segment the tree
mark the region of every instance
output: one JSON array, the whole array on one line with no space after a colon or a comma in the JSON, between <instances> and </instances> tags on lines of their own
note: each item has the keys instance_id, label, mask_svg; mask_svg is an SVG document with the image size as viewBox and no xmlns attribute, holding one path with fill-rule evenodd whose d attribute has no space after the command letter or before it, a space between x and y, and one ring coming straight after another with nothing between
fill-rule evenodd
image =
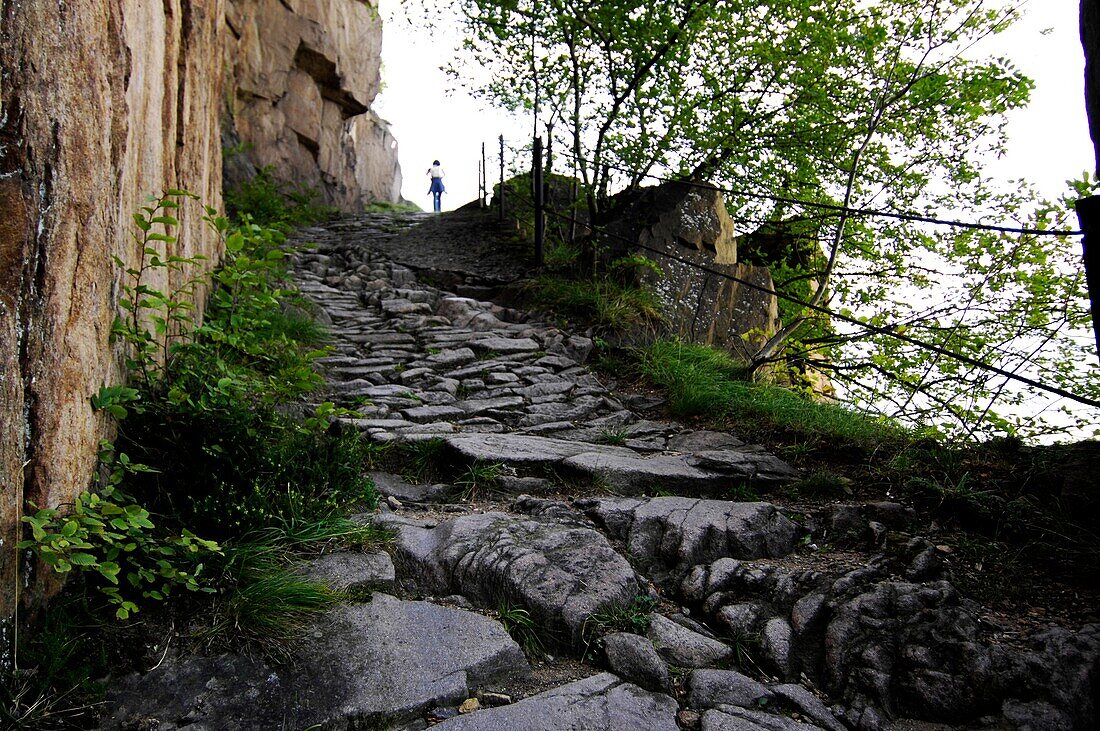
<instances>
[{"instance_id":1,"label":"tree","mask_svg":"<svg viewBox=\"0 0 1100 731\"><path fill-rule=\"evenodd\" d=\"M714 181L727 188L730 211L746 233L764 221L813 220L824 249L821 266L795 275L814 280L810 305L854 313L856 319L909 332L978 360L990 360L1070 385L1084 395L1100 394L1095 373L1077 371L1079 353L1066 334L1080 325L1081 290L1066 242L928 226L853 213L865 209L1032 221L1036 226L1066 221L1054 206L1036 204L1027 191L998 192L981 174L982 159L1003 150L1005 113L1026 103L1033 84L1005 59L980 57L975 46L1016 19L1015 6L983 0L673 0L657 3L635 0L456 0L466 22L466 52L455 71L473 67L486 73L469 77L475 90L511 110L548 111L555 128L565 130L596 221L611 187L637 185L653 172ZM990 398L1012 405L1027 396L943 356L931 356L910 344L840 326L835 335L798 340L806 322L817 316L812 307L795 316L756 354L756 364L831 347L831 376L847 384L851 399L920 421L936 410L946 429L971 434L1025 430L1027 424L990 408Z\"/></svg>"}]
</instances>

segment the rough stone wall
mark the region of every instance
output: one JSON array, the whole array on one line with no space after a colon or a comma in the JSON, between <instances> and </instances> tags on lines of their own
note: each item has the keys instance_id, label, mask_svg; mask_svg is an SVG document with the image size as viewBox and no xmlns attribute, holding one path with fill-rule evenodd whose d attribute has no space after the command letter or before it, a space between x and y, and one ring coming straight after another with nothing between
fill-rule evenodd
<instances>
[{"instance_id":1,"label":"rough stone wall","mask_svg":"<svg viewBox=\"0 0 1100 731\"><path fill-rule=\"evenodd\" d=\"M139 252L130 237L132 213L150 196L172 186L190 189L210 205L220 206L221 166L218 113L222 101L224 1L216 0L86 0L80 3L0 2L0 328L0 620L11 617L18 603L29 604L51 589L49 574L19 576L19 520L25 500L47 507L66 503L89 485L100 438L108 434L106 420L92 411L88 398L102 386L119 381L118 358L108 340L118 297L119 273L112 256L133 265ZM219 257L217 239L201 224L196 206L184 220L174 254Z\"/></svg>"},{"instance_id":2,"label":"rough stone wall","mask_svg":"<svg viewBox=\"0 0 1100 731\"><path fill-rule=\"evenodd\" d=\"M382 25L375 0L230 0L228 10L227 66L232 67L235 89L227 104L239 138L249 147L244 153L256 167L270 166L276 181L303 184L319 190L324 202L352 212L373 200L400 201L401 181L396 145L387 123L369 109L380 88L380 60ZM241 181L228 179L227 186Z\"/></svg>"}]
</instances>

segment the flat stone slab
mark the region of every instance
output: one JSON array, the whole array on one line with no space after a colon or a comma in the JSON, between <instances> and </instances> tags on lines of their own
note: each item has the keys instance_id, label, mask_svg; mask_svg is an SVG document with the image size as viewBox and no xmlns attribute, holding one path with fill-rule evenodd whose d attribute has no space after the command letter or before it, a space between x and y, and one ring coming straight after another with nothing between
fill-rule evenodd
<instances>
[{"instance_id":1,"label":"flat stone slab","mask_svg":"<svg viewBox=\"0 0 1100 731\"><path fill-rule=\"evenodd\" d=\"M493 352L501 354L508 354L532 352L539 350L540 346L536 341L530 338L520 338L488 337L469 342L470 347L481 352Z\"/></svg>"},{"instance_id":2,"label":"flat stone slab","mask_svg":"<svg viewBox=\"0 0 1100 731\"><path fill-rule=\"evenodd\" d=\"M465 364L475 360L476 356L472 349L467 347L442 350L441 352L429 355L425 360L428 365L439 367L453 367Z\"/></svg>"},{"instance_id":3,"label":"flat stone slab","mask_svg":"<svg viewBox=\"0 0 1100 731\"><path fill-rule=\"evenodd\" d=\"M731 449L702 451L695 453L689 461L703 469L715 471L745 479L751 483L766 484L785 484L798 478L799 474L795 468L775 456L763 451L744 451Z\"/></svg>"},{"instance_id":4,"label":"flat stone slab","mask_svg":"<svg viewBox=\"0 0 1100 731\"><path fill-rule=\"evenodd\" d=\"M677 581L694 566L725 557L750 559L782 557L794 550L799 530L797 525L779 512L773 504L758 502L735 502L677 497L611 498L581 500L576 503L587 515L603 525L611 537L625 541L630 555L659 579Z\"/></svg>"},{"instance_id":5,"label":"flat stone slab","mask_svg":"<svg viewBox=\"0 0 1100 731\"><path fill-rule=\"evenodd\" d=\"M450 719L434 727L443 731L634 731L679 731L676 719L678 705L670 696L646 691L605 672L528 698L511 705L484 710Z\"/></svg>"},{"instance_id":6,"label":"flat stone slab","mask_svg":"<svg viewBox=\"0 0 1100 731\"><path fill-rule=\"evenodd\" d=\"M729 477L700 469L690 464L688 456L676 454L663 454L652 456L641 456L631 450L628 455L611 455L600 452L587 452L566 459L563 463L568 468L598 477L619 491L629 493L652 492L656 490L679 490L695 492L710 492L732 484Z\"/></svg>"},{"instance_id":7,"label":"flat stone slab","mask_svg":"<svg viewBox=\"0 0 1100 731\"><path fill-rule=\"evenodd\" d=\"M601 533L588 528L491 512L460 517L439 524L420 522L394 516L380 516L375 523L397 529L398 538L392 549L400 584L418 591L440 595L459 593L486 607L497 608L502 600L530 611L538 626L549 638L564 646L578 642L585 622L593 613L629 605L640 592L634 570Z\"/></svg>"},{"instance_id":8,"label":"flat stone slab","mask_svg":"<svg viewBox=\"0 0 1100 731\"><path fill-rule=\"evenodd\" d=\"M532 467L555 465L569 458L588 452L611 457L627 457L636 456L633 451L622 447L604 446L518 433L503 434L469 433L447 438L446 443L467 459L491 462L505 462L511 465Z\"/></svg>"},{"instance_id":9,"label":"flat stone slab","mask_svg":"<svg viewBox=\"0 0 1100 731\"><path fill-rule=\"evenodd\" d=\"M402 413L408 420L420 423L460 419L465 417L467 413L464 409L453 406L445 405L438 405L434 406L423 406L406 409Z\"/></svg>"},{"instance_id":10,"label":"flat stone slab","mask_svg":"<svg viewBox=\"0 0 1100 731\"><path fill-rule=\"evenodd\" d=\"M395 580L395 569L391 558L383 551L374 551L363 553L347 551L339 551L308 560L302 564L301 572L304 577L312 581L324 584L336 590L343 590L351 588L364 589L378 588L383 589L392 588Z\"/></svg>"},{"instance_id":11,"label":"flat stone slab","mask_svg":"<svg viewBox=\"0 0 1100 731\"><path fill-rule=\"evenodd\" d=\"M136 719L156 719L158 729L195 728L240 731L263 728L303 728L317 724L332 728L357 728L392 720L408 720L435 706L461 703L481 685L524 677L531 672L521 650L497 622L477 613L377 594L369 603L339 607L319 622L293 662L276 666L236 655L197 656L171 661L144 675L132 674L112 684L108 700L113 711L101 729L130 728Z\"/></svg>"},{"instance_id":12,"label":"flat stone slab","mask_svg":"<svg viewBox=\"0 0 1100 731\"><path fill-rule=\"evenodd\" d=\"M723 706L718 709L710 710L703 714L701 727L702 731L823 731L819 726L806 722L801 722L785 716L771 714L761 711L730 706Z\"/></svg>"},{"instance_id":13,"label":"flat stone slab","mask_svg":"<svg viewBox=\"0 0 1100 731\"><path fill-rule=\"evenodd\" d=\"M368 473L378 490L385 496L392 496L403 502L438 502L444 500L452 490L450 486L445 484L423 485L410 483L401 476L384 472L373 471Z\"/></svg>"},{"instance_id":14,"label":"flat stone slab","mask_svg":"<svg viewBox=\"0 0 1100 731\"><path fill-rule=\"evenodd\" d=\"M467 416L472 416L489 411L519 407L524 404L524 399L519 396L502 396L482 399L468 399L463 401L459 401L454 405L463 412Z\"/></svg>"}]
</instances>

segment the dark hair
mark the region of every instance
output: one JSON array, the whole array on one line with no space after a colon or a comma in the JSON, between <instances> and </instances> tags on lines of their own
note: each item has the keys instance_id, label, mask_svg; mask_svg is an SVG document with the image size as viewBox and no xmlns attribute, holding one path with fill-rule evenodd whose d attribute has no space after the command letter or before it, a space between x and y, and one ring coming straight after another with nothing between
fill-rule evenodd
<instances>
[{"instance_id":1,"label":"dark hair","mask_svg":"<svg viewBox=\"0 0 1100 731\"><path fill-rule=\"evenodd\" d=\"M440 165L440 164L439 160L434 160L432 164L436 166Z\"/></svg>"}]
</instances>

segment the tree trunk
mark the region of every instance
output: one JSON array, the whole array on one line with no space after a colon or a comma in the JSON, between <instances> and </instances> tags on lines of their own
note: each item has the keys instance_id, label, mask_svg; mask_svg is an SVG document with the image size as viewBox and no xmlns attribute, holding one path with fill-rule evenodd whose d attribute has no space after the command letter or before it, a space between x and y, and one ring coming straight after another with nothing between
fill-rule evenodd
<instances>
[{"instance_id":1,"label":"tree trunk","mask_svg":"<svg viewBox=\"0 0 1100 731\"><path fill-rule=\"evenodd\" d=\"M1096 160L1096 171L1100 176L1100 0L1081 0L1080 14L1081 37L1085 58L1085 102L1089 123L1090 135L1093 141Z\"/></svg>"}]
</instances>

